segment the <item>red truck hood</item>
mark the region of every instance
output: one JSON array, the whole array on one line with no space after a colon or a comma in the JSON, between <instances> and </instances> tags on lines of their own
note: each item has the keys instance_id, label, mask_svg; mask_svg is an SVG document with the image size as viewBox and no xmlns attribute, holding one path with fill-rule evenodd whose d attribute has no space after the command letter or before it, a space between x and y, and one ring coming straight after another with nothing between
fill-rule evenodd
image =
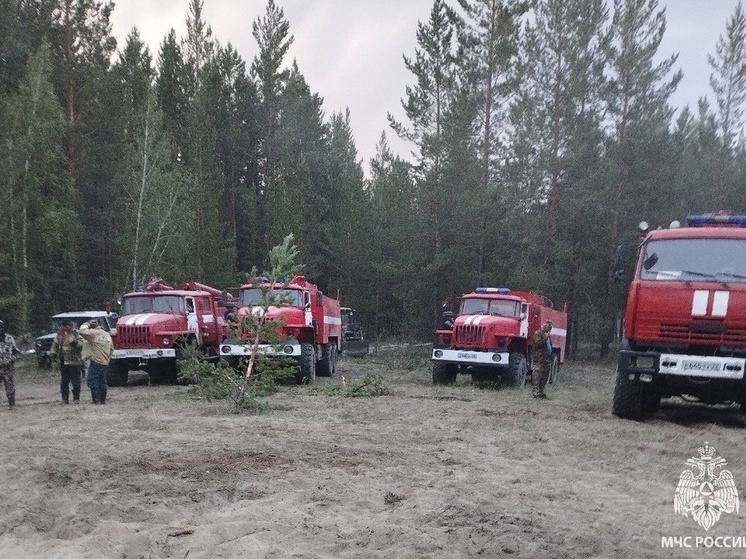
<instances>
[{"instance_id":1,"label":"red truck hood","mask_svg":"<svg viewBox=\"0 0 746 559\"><path fill-rule=\"evenodd\" d=\"M141 313L120 317L117 323L118 328L133 326L146 326L150 327L157 326L159 331L178 330L183 330L185 322L183 315L179 314L157 313Z\"/></svg>"},{"instance_id":2,"label":"red truck hood","mask_svg":"<svg viewBox=\"0 0 746 559\"><path fill-rule=\"evenodd\" d=\"M507 335L517 335L519 331L519 320L516 318L499 316L485 315L462 315L457 317L455 321L455 327L464 326L479 327L491 330L496 333Z\"/></svg>"},{"instance_id":3,"label":"red truck hood","mask_svg":"<svg viewBox=\"0 0 746 559\"><path fill-rule=\"evenodd\" d=\"M286 327L301 327L306 326L305 321L305 311L296 307L282 307L270 306L267 311L266 318L269 320L278 320L282 318ZM238 310L238 316L240 317L252 314L259 316L263 311L262 307L257 306L255 307L243 307Z\"/></svg>"},{"instance_id":4,"label":"red truck hood","mask_svg":"<svg viewBox=\"0 0 746 559\"><path fill-rule=\"evenodd\" d=\"M640 341L664 341L691 344L746 346L746 284L722 283L654 281L647 281L636 284L630 293L625 320L625 335L629 338Z\"/></svg>"}]
</instances>

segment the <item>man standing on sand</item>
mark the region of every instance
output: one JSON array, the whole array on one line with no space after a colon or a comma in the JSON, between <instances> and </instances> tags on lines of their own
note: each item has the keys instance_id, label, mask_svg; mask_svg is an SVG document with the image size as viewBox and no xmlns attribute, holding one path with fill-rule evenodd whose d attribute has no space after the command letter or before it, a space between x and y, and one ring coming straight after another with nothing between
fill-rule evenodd
<instances>
[{"instance_id":1,"label":"man standing on sand","mask_svg":"<svg viewBox=\"0 0 746 559\"><path fill-rule=\"evenodd\" d=\"M0 319L0 381L4 384L9 407L12 409L15 405L14 367L14 363L20 354L13 337L7 333L6 326L4 322Z\"/></svg>"},{"instance_id":2,"label":"man standing on sand","mask_svg":"<svg viewBox=\"0 0 746 559\"><path fill-rule=\"evenodd\" d=\"M533 397L540 399L548 399L544 391L549 377L549 372L553 351L549 334L552 330L553 324L549 319L533 334L532 347L532 373Z\"/></svg>"},{"instance_id":3,"label":"man standing on sand","mask_svg":"<svg viewBox=\"0 0 746 559\"><path fill-rule=\"evenodd\" d=\"M80 400L81 378L83 363L81 356L81 350L82 340L79 340L79 334L74 329L74 323L70 320L64 320L52 343L52 353L58 361L60 369L60 390L63 404L69 404L69 389L72 384L73 402L77 405Z\"/></svg>"},{"instance_id":4,"label":"man standing on sand","mask_svg":"<svg viewBox=\"0 0 746 559\"><path fill-rule=\"evenodd\" d=\"M95 319L82 325L79 332L85 343L83 350L85 356L90 362L87 373L87 384L91 390L92 404L105 405L107 392L107 375L111 356L113 352L113 346L111 337L105 330L101 329L98 323Z\"/></svg>"}]
</instances>

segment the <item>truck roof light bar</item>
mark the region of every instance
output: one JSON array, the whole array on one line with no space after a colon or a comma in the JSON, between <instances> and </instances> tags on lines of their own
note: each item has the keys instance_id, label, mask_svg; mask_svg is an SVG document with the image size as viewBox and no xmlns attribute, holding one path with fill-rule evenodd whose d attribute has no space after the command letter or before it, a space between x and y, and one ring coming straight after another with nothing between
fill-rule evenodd
<instances>
[{"instance_id":1,"label":"truck roof light bar","mask_svg":"<svg viewBox=\"0 0 746 559\"><path fill-rule=\"evenodd\" d=\"M509 294L511 289L504 287L479 287L475 289L475 293L488 293Z\"/></svg>"},{"instance_id":2,"label":"truck roof light bar","mask_svg":"<svg viewBox=\"0 0 746 559\"><path fill-rule=\"evenodd\" d=\"M731 215L723 213L719 213L715 214L690 215L686 218L688 226L693 227L718 226L725 226L746 227L746 215Z\"/></svg>"}]
</instances>

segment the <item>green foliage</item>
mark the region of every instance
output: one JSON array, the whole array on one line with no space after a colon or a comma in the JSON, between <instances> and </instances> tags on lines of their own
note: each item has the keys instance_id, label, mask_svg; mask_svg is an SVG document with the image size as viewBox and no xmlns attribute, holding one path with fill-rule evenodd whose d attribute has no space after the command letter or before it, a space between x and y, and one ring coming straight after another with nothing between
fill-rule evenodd
<instances>
[{"instance_id":1,"label":"green foliage","mask_svg":"<svg viewBox=\"0 0 746 559\"><path fill-rule=\"evenodd\" d=\"M329 294L341 290L343 304L358 309L372 338L429 340L442 302L483 283L540 291L572 309L570 333L589 345L622 313L624 291L608 284L612 245L635 240L634 225L642 219L661 226L692 211L746 208L746 151L742 146L746 17L739 6L727 22L711 56L713 100L680 112L675 124L668 101L679 81L674 58L661 50L666 18L657 0L436 0L411 32L417 46L403 58L412 80L403 92L404 120L391 122L394 132L411 143L414 164L390 150L384 133L366 178L354 142L349 111L325 117L323 101L296 63L285 60L293 43L290 25L274 0L252 26L257 55L247 64L233 47L222 45L205 20L204 0L188 1L184 38L170 30L154 58L134 29L118 49L109 30L113 3L91 0L37 2L0 0L0 190L0 236L0 312L14 329L41 329L53 312L85 307L97 308L143 277L155 274L227 287L243 281L239 269L282 267L269 250L292 230L308 276ZM272 328L248 317L243 327L272 339ZM263 365L258 358L249 377L259 393ZM419 357L401 357L404 368L415 366Z\"/></svg>"},{"instance_id":2,"label":"green foliage","mask_svg":"<svg viewBox=\"0 0 746 559\"><path fill-rule=\"evenodd\" d=\"M178 381L183 384L195 384L189 391L193 396L203 398L208 401L228 399L235 393L238 385L237 378L235 371L222 361L217 364L201 359L187 359L180 362L179 366Z\"/></svg>"},{"instance_id":3,"label":"green foliage","mask_svg":"<svg viewBox=\"0 0 746 559\"><path fill-rule=\"evenodd\" d=\"M240 362L236 371L223 361L216 364L205 361L192 344L184 348L180 364L179 381L198 383L192 393L208 400L233 398L235 412L250 409L259 410L257 399L276 393L281 384L286 384L295 378L298 366L294 359L282 355L268 356L259 351L259 343L279 344L280 340L277 331L280 322L265 319L269 306L280 306L284 304L281 294L276 294L276 286L280 277L292 278L302 267L294 262L299 253L293 242L293 235L288 235L281 244L272 249L269 256L270 268L263 274L268 281L256 282L262 294L258 307L261 312L252 312L234 319L231 325L231 337L250 344L251 354ZM251 273L254 282L259 275L254 268Z\"/></svg>"}]
</instances>

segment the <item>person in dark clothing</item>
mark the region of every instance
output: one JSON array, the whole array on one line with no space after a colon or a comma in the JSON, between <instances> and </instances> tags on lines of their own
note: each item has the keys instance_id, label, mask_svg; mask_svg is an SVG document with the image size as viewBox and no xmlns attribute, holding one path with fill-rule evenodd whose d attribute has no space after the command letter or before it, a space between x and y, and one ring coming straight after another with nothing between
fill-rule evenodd
<instances>
[{"instance_id":1,"label":"person in dark clothing","mask_svg":"<svg viewBox=\"0 0 746 559\"><path fill-rule=\"evenodd\" d=\"M13 337L8 333L4 322L0 319L0 382L4 384L9 407L13 409L15 405L14 364L20 353Z\"/></svg>"},{"instance_id":2,"label":"person in dark clothing","mask_svg":"<svg viewBox=\"0 0 746 559\"><path fill-rule=\"evenodd\" d=\"M549 335L553 326L552 321L548 320L533 334L532 347L532 375L533 397L540 399L548 399L544 391L548 380L553 351Z\"/></svg>"},{"instance_id":3,"label":"person in dark clothing","mask_svg":"<svg viewBox=\"0 0 746 559\"><path fill-rule=\"evenodd\" d=\"M52 353L60 366L60 390L63 404L69 404L69 398L70 386L72 386L73 401L76 405L80 402L81 378L83 363L81 355L82 341L71 320L64 320L52 343Z\"/></svg>"},{"instance_id":4,"label":"person in dark clothing","mask_svg":"<svg viewBox=\"0 0 746 559\"><path fill-rule=\"evenodd\" d=\"M82 325L79 332L84 341L84 352L90 362L87 374L87 383L91 391L92 404L106 404L107 390L107 375L110 361L113 351L113 346L111 336L103 330L95 319Z\"/></svg>"}]
</instances>

